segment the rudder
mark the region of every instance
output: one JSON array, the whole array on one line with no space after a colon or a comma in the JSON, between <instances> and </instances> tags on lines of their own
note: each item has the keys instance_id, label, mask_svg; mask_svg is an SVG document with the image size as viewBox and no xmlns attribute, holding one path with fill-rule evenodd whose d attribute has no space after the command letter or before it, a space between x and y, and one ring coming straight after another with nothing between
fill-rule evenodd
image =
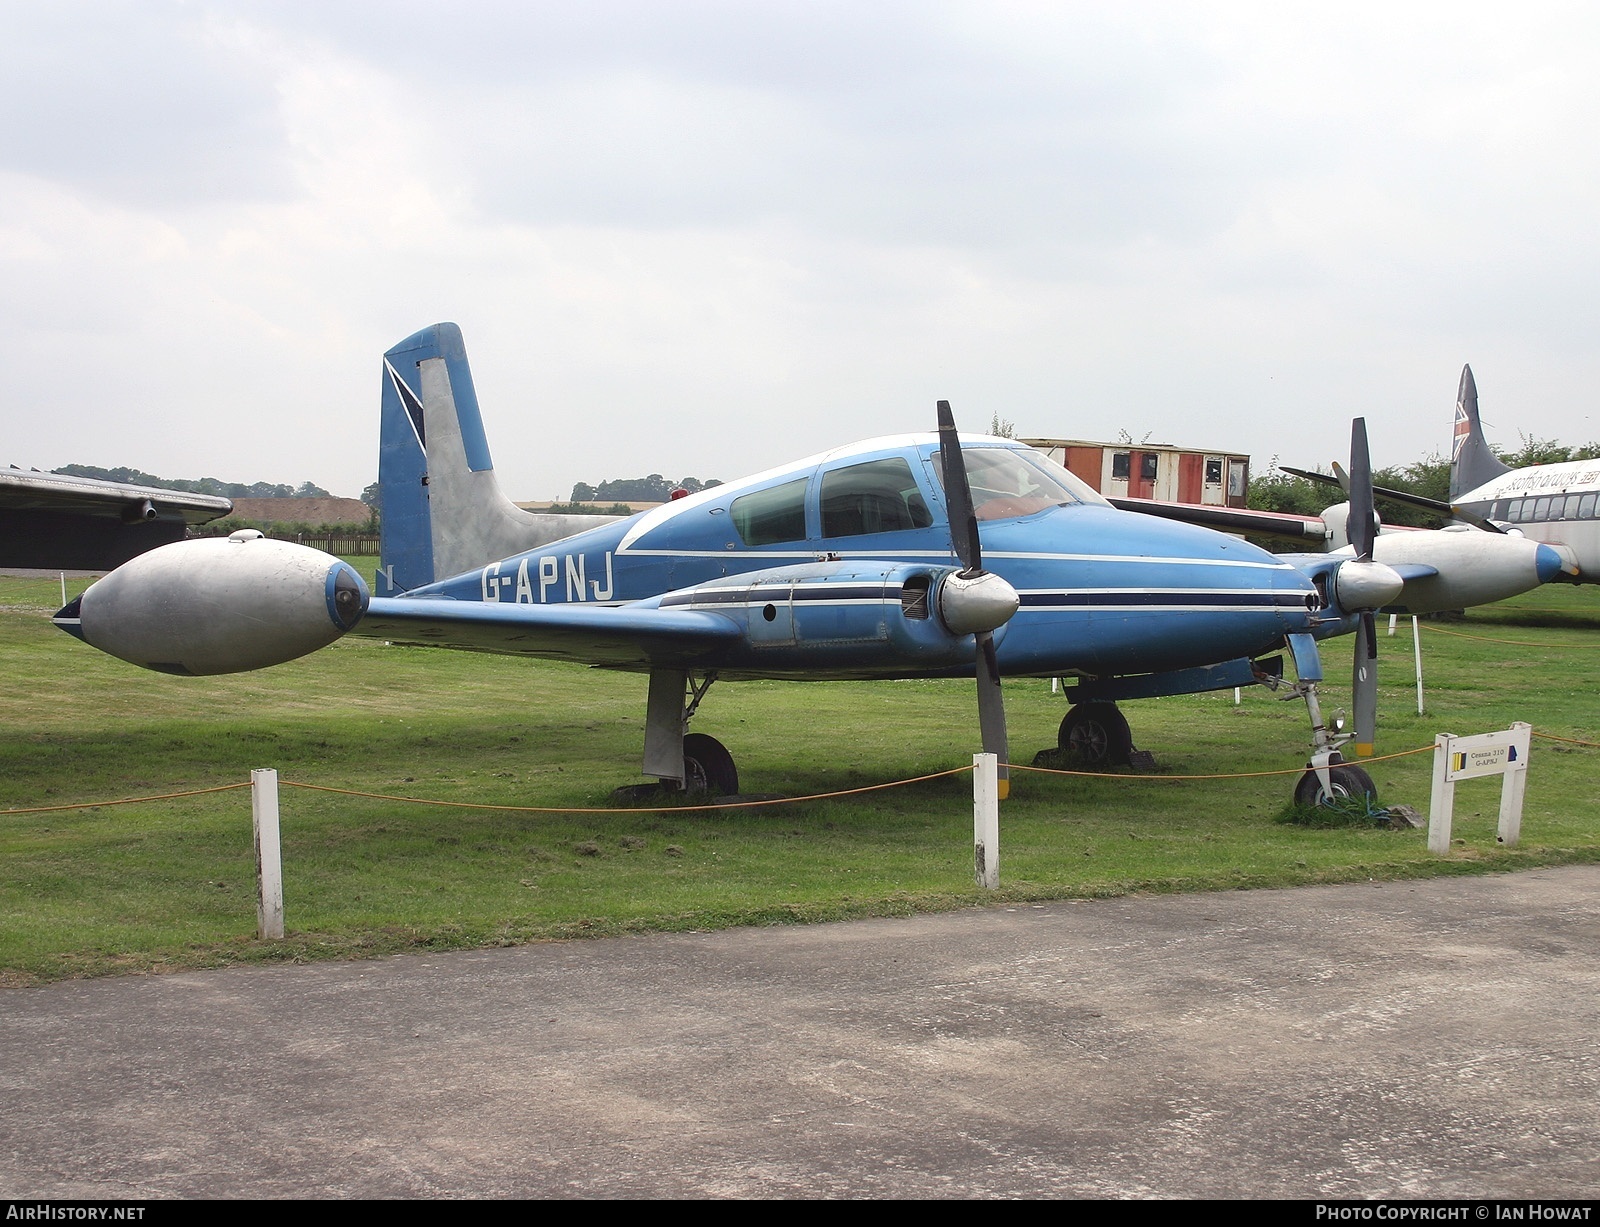
<instances>
[{"instance_id":1,"label":"rudder","mask_svg":"<svg viewBox=\"0 0 1600 1227\"><path fill-rule=\"evenodd\" d=\"M534 514L517 507L499 490L460 330L454 323L439 323L415 333L385 352L380 418L381 553L377 595L392 595L441 580L605 523L617 517Z\"/></svg>"},{"instance_id":2,"label":"rudder","mask_svg":"<svg viewBox=\"0 0 1600 1227\"><path fill-rule=\"evenodd\" d=\"M1456 405L1449 492L1452 501L1511 470L1495 456L1484 438L1479 417L1477 391L1470 365L1465 365L1462 372Z\"/></svg>"}]
</instances>

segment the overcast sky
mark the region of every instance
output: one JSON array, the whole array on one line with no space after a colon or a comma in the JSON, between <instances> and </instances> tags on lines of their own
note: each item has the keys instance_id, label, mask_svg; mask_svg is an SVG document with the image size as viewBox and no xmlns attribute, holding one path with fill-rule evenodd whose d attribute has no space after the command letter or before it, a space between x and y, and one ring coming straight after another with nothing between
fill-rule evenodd
<instances>
[{"instance_id":1,"label":"overcast sky","mask_svg":"<svg viewBox=\"0 0 1600 1227\"><path fill-rule=\"evenodd\" d=\"M1366 413L1379 467L1444 451L1461 364L1473 364L1493 442L1514 448L1521 432L1575 443L1600 438L1596 234L1600 216L1600 7L1589 4L1138 4L719 2L408 3L16 3L0 1L0 301L6 341L0 463L129 465L166 476L305 482L351 496L375 478L380 353L415 329L445 319L463 327L501 483L521 500L566 495L575 481L647 474L732 477L864 436L930 428L936 398L950 398L964 429L986 429L996 413L1026 435L1160 440L1322 465L1347 449L1350 416Z\"/></svg>"}]
</instances>

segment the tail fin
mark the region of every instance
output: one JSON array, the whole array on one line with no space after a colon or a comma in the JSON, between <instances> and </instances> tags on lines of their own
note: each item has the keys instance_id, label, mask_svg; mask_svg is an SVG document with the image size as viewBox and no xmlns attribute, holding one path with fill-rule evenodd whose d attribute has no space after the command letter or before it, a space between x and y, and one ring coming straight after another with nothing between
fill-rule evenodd
<instances>
[{"instance_id":1,"label":"tail fin","mask_svg":"<svg viewBox=\"0 0 1600 1227\"><path fill-rule=\"evenodd\" d=\"M1456 405L1449 494L1452 501L1510 470L1493 454L1484 437L1479 418L1477 391L1469 364L1463 368Z\"/></svg>"},{"instance_id":2,"label":"tail fin","mask_svg":"<svg viewBox=\"0 0 1600 1227\"><path fill-rule=\"evenodd\" d=\"M377 594L389 595L419 587L599 525L615 517L534 514L518 509L501 491L494 472L460 329L454 323L440 323L415 333L385 352L381 406L379 477L381 501L381 554Z\"/></svg>"}]
</instances>

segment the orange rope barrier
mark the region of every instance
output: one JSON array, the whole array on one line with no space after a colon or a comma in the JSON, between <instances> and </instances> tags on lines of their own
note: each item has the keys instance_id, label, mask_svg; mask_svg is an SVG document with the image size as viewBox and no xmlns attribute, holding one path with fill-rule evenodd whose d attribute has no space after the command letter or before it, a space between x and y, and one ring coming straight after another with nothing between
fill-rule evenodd
<instances>
[{"instance_id":1,"label":"orange rope barrier","mask_svg":"<svg viewBox=\"0 0 1600 1227\"><path fill-rule=\"evenodd\" d=\"M1522 641L1472 635L1456 631L1452 631L1427 623L1421 623L1429 632L1478 641L1519 646L1585 649L1592 648L1597 645L1590 643L1578 644L1565 644L1534 641Z\"/></svg>"},{"instance_id":2,"label":"orange rope barrier","mask_svg":"<svg viewBox=\"0 0 1600 1227\"><path fill-rule=\"evenodd\" d=\"M695 805L678 805L618 807L565 807L496 805L428 799L375 793L316 785L285 779L279 781L283 786L374 799L465 809L538 813L623 814L647 812L653 809L668 812L686 812L755 807L807 802L883 790L972 771L971 765L911 778L808 796L774 798Z\"/></svg>"},{"instance_id":3,"label":"orange rope barrier","mask_svg":"<svg viewBox=\"0 0 1600 1227\"><path fill-rule=\"evenodd\" d=\"M1600 743L1572 738L1566 738L1555 735L1533 731L1531 735L1538 738L1593 748L1600 748Z\"/></svg>"},{"instance_id":4,"label":"orange rope barrier","mask_svg":"<svg viewBox=\"0 0 1600 1227\"><path fill-rule=\"evenodd\" d=\"M785 797L690 805L610 807L520 806L439 800L340 788L286 779L279 780L282 786L363 798L453 808L505 812L595 814L623 814L645 812L695 812L794 804L869 793L971 772L969 765L906 779L798 797ZM1133 775L1121 772L1094 772L1008 763L1007 770L1069 776L1155 782L1240 779L1302 774L1310 768L1301 767L1252 772L1172 775ZM187 791L105 801L91 801L62 805L0 810L0 817L144 803L250 788L250 781ZM1360 766L1430 752L1436 747L1430 745L1404 751L1332 765ZM1532 736L1600 749L1599 743L1534 732Z\"/></svg>"},{"instance_id":5,"label":"orange rope barrier","mask_svg":"<svg viewBox=\"0 0 1600 1227\"><path fill-rule=\"evenodd\" d=\"M1009 764L1009 769L1051 774L1103 778L1160 781L1179 781L1252 778L1302 774L1310 768L1303 767L1244 773L1185 775L1131 775L1124 773L1079 771ZM1359 766L1433 751L1435 746L1429 745L1392 754L1358 759L1335 764L1330 766Z\"/></svg>"},{"instance_id":6,"label":"orange rope barrier","mask_svg":"<svg viewBox=\"0 0 1600 1227\"><path fill-rule=\"evenodd\" d=\"M73 804L5 810L0 812L0 817L18 815L123 805L173 799L252 787L250 782L238 783L173 793L105 801L82 802Z\"/></svg>"}]
</instances>

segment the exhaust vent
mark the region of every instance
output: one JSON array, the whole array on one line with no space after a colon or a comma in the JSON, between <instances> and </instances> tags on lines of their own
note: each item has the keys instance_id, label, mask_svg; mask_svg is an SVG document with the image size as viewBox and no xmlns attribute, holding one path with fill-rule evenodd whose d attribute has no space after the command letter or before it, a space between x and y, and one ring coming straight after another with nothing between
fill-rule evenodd
<instances>
[{"instance_id":1,"label":"exhaust vent","mask_svg":"<svg viewBox=\"0 0 1600 1227\"><path fill-rule=\"evenodd\" d=\"M903 583L901 595L902 615L909 620L927 620L929 616L929 603L930 581L928 575L910 577Z\"/></svg>"}]
</instances>

